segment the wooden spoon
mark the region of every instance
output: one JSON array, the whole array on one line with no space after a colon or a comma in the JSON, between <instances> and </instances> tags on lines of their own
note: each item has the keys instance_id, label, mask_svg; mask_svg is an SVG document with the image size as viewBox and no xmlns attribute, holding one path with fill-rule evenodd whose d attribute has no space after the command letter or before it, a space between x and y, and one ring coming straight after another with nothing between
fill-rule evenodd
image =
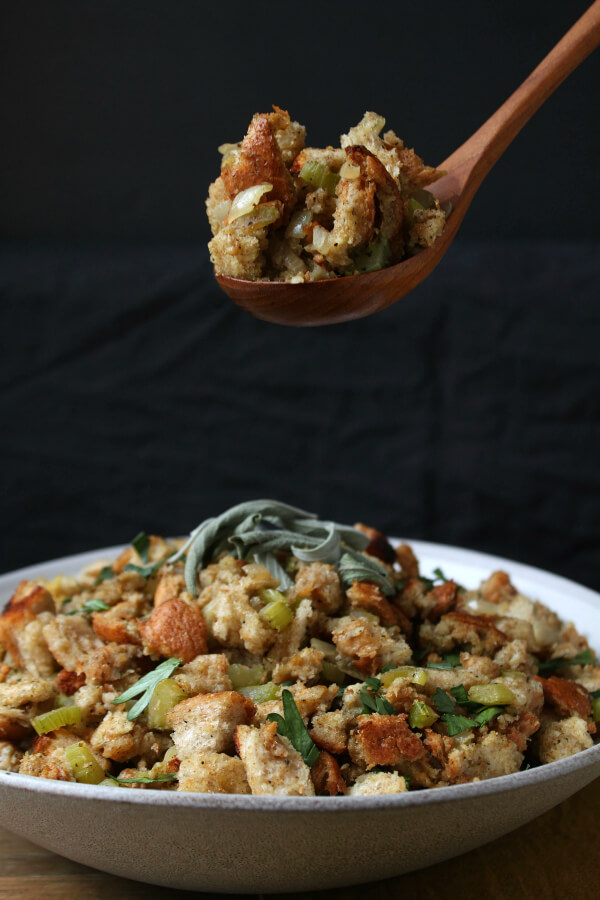
<instances>
[{"instance_id":1,"label":"wooden spoon","mask_svg":"<svg viewBox=\"0 0 600 900\"><path fill-rule=\"evenodd\" d=\"M596 0L591 6L515 92L471 137L439 166L447 174L428 188L443 203L452 202L452 210L443 233L430 248L403 262L374 272L300 284L249 281L216 275L219 285L237 305L258 318L282 325L309 326L339 323L370 315L396 302L413 289L434 269L452 242L478 188L487 174L524 125L558 86L600 43L600 0Z\"/></svg>"}]
</instances>

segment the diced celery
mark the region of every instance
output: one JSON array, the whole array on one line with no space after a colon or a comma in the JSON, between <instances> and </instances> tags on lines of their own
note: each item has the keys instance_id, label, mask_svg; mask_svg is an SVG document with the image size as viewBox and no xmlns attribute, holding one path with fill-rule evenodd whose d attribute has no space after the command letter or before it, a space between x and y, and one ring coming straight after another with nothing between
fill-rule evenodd
<instances>
[{"instance_id":1,"label":"diced celery","mask_svg":"<svg viewBox=\"0 0 600 900\"><path fill-rule=\"evenodd\" d=\"M355 272L364 273L380 270L389 264L391 257L391 251L388 239L385 235L379 234L367 247L363 249L354 257L352 265L348 274Z\"/></svg>"},{"instance_id":2,"label":"diced celery","mask_svg":"<svg viewBox=\"0 0 600 900\"><path fill-rule=\"evenodd\" d=\"M250 685L239 689L239 692L256 703L260 703L275 700L279 698L280 690L280 686L272 682L260 685Z\"/></svg>"},{"instance_id":3,"label":"diced celery","mask_svg":"<svg viewBox=\"0 0 600 900\"><path fill-rule=\"evenodd\" d=\"M259 590L257 594L261 601L266 604L275 601L286 603L287 599L284 593L274 588L265 588Z\"/></svg>"},{"instance_id":4,"label":"diced celery","mask_svg":"<svg viewBox=\"0 0 600 900\"><path fill-rule=\"evenodd\" d=\"M408 719L410 727L420 730L433 724L439 717L437 713L423 701L415 699L410 710Z\"/></svg>"},{"instance_id":5,"label":"diced celery","mask_svg":"<svg viewBox=\"0 0 600 900\"><path fill-rule=\"evenodd\" d=\"M286 602L282 600L277 599L270 602L259 611L259 615L264 622L277 631L281 631L287 627L293 620L294 614Z\"/></svg>"},{"instance_id":6,"label":"diced celery","mask_svg":"<svg viewBox=\"0 0 600 900\"><path fill-rule=\"evenodd\" d=\"M486 706L493 706L514 703L516 699L514 693L505 685L501 683L491 683L484 685L475 685L468 689L468 696L469 700Z\"/></svg>"},{"instance_id":7,"label":"diced celery","mask_svg":"<svg viewBox=\"0 0 600 900\"><path fill-rule=\"evenodd\" d=\"M164 730L168 729L166 717L168 712L181 702L187 698L187 695L182 689L173 679L167 678L159 682L153 690L148 706L147 716L147 720L149 728L159 730Z\"/></svg>"},{"instance_id":8,"label":"diced celery","mask_svg":"<svg viewBox=\"0 0 600 900\"><path fill-rule=\"evenodd\" d=\"M82 720L82 711L80 707L72 705L58 708L48 712L39 715L32 719L32 724L38 735L44 734L68 725L79 724Z\"/></svg>"},{"instance_id":9,"label":"diced celery","mask_svg":"<svg viewBox=\"0 0 600 900\"><path fill-rule=\"evenodd\" d=\"M67 763L73 775L78 782L88 784L98 784L104 780L105 775L104 771L94 756L91 750L84 741L80 741L67 747L64 752Z\"/></svg>"},{"instance_id":10,"label":"diced celery","mask_svg":"<svg viewBox=\"0 0 600 900\"><path fill-rule=\"evenodd\" d=\"M592 696L592 712L593 718L595 722L600 722L600 696Z\"/></svg>"},{"instance_id":11,"label":"diced celery","mask_svg":"<svg viewBox=\"0 0 600 900\"><path fill-rule=\"evenodd\" d=\"M322 676L325 681L339 684L343 684L346 679L345 673L334 663L327 659L323 659L322 668L321 672Z\"/></svg>"},{"instance_id":12,"label":"diced celery","mask_svg":"<svg viewBox=\"0 0 600 900\"><path fill-rule=\"evenodd\" d=\"M301 178L309 183L314 189L323 188L332 196L334 196L337 185L340 179L339 175L331 171L328 166L315 160L308 160L303 166L299 174Z\"/></svg>"},{"instance_id":13,"label":"diced celery","mask_svg":"<svg viewBox=\"0 0 600 900\"><path fill-rule=\"evenodd\" d=\"M228 669L228 673L234 690L238 690L243 687L260 684L265 672L262 666L250 667L239 664L231 664Z\"/></svg>"},{"instance_id":14,"label":"diced celery","mask_svg":"<svg viewBox=\"0 0 600 900\"><path fill-rule=\"evenodd\" d=\"M427 681L428 675L426 670L422 668L410 666L403 666L386 671L382 674L380 679L384 687L388 688L396 678L410 678L412 683L423 686Z\"/></svg>"},{"instance_id":15,"label":"diced celery","mask_svg":"<svg viewBox=\"0 0 600 900\"><path fill-rule=\"evenodd\" d=\"M434 195L429 191L425 189L421 189L417 188L412 191L411 195L411 199L414 199L419 204L420 208L431 209L436 209L436 203Z\"/></svg>"},{"instance_id":16,"label":"diced celery","mask_svg":"<svg viewBox=\"0 0 600 900\"><path fill-rule=\"evenodd\" d=\"M336 647L331 643L315 638L311 638L310 644L312 648L322 652L327 659L335 659L337 652Z\"/></svg>"},{"instance_id":17,"label":"diced celery","mask_svg":"<svg viewBox=\"0 0 600 900\"><path fill-rule=\"evenodd\" d=\"M502 673L503 676L516 677L522 680L526 680L528 678L524 672L517 670L503 670Z\"/></svg>"}]
</instances>

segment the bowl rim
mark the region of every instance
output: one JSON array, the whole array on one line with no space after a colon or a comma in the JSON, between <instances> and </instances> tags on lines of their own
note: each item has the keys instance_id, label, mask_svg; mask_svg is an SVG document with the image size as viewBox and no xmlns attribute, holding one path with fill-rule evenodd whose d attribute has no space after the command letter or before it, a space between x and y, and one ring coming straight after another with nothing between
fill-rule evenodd
<instances>
[{"instance_id":1,"label":"bowl rim","mask_svg":"<svg viewBox=\"0 0 600 900\"><path fill-rule=\"evenodd\" d=\"M592 747L568 757L530 769L476 782L432 788L404 793L330 797L303 797L226 794L209 794L148 790L125 790L119 787L88 785L44 779L12 772L0 771L0 788L13 788L24 792L121 804L131 804L161 808L231 810L250 812L313 812L317 813L366 810L395 810L490 796L540 784L597 767L600 776L600 742ZM585 586L545 570L509 559L450 545L405 538L390 538L394 544L406 539L419 556L448 556L448 561L491 568L509 567L513 578L547 579L555 588L573 590L580 600L589 605L597 606L600 602L600 594ZM126 545L116 545L37 563L0 575L0 591L9 582L31 577L40 577L40 570L49 565L80 566L106 555L117 556Z\"/></svg>"}]
</instances>

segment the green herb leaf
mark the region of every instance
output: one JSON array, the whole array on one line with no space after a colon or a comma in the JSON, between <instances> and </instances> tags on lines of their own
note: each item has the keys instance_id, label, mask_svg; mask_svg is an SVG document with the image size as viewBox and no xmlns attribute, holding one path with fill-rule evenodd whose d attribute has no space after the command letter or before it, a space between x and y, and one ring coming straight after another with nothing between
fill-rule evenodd
<instances>
[{"instance_id":1,"label":"green herb leaf","mask_svg":"<svg viewBox=\"0 0 600 900\"><path fill-rule=\"evenodd\" d=\"M288 738L293 747L301 754L306 765L312 767L320 757L320 752L310 737L290 691L286 689L281 694L283 706L284 716L274 713L268 714L267 721L276 721L278 733Z\"/></svg>"},{"instance_id":2,"label":"green herb leaf","mask_svg":"<svg viewBox=\"0 0 600 900\"><path fill-rule=\"evenodd\" d=\"M139 776L128 778L122 778L116 777L107 773L107 777L119 785L132 784L146 784L171 782L177 779L177 775L174 773L164 773L154 777L146 776Z\"/></svg>"},{"instance_id":3,"label":"green herb leaf","mask_svg":"<svg viewBox=\"0 0 600 900\"><path fill-rule=\"evenodd\" d=\"M72 602L73 598L74 597L68 597L61 600L61 602L62 606L61 607L66 605Z\"/></svg>"},{"instance_id":4,"label":"green herb leaf","mask_svg":"<svg viewBox=\"0 0 600 900\"><path fill-rule=\"evenodd\" d=\"M440 567L437 567L433 569L433 573L436 577L436 580L439 580L445 583L446 582L450 580L445 575Z\"/></svg>"},{"instance_id":5,"label":"green herb leaf","mask_svg":"<svg viewBox=\"0 0 600 900\"><path fill-rule=\"evenodd\" d=\"M364 679L365 684L366 684L375 692L380 690L381 686L381 682L379 678L369 676Z\"/></svg>"},{"instance_id":6,"label":"green herb leaf","mask_svg":"<svg viewBox=\"0 0 600 900\"><path fill-rule=\"evenodd\" d=\"M496 716L506 711L504 706L493 706L491 707L485 707L475 714L475 721L480 725L486 724L489 721Z\"/></svg>"},{"instance_id":7,"label":"green herb leaf","mask_svg":"<svg viewBox=\"0 0 600 900\"><path fill-rule=\"evenodd\" d=\"M545 676L552 673L558 669L568 666L577 665L586 665L590 664L597 665L598 661L591 649L587 649L572 657L568 657L562 656L542 662L538 662L538 675Z\"/></svg>"},{"instance_id":8,"label":"green herb leaf","mask_svg":"<svg viewBox=\"0 0 600 900\"><path fill-rule=\"evenodd\" d=\"M456 652L448 652L450 653L443 654L442 657L445 662L450 664L453 668L461 666L460 653Z\"/></svg>"},{"instance_id":9,"label":"green herb leaf","mask_svg":"<svg viewBox=\"0 0 600 900\"><path fill-rule=\"evenodd\" d=\"M149 578L156 573L161 566L167 561L168 558L152 564L144 566L140 566L130 563L124 566L123 571L134 571L141 575L145 578Z\"/></svg>"},{"instance_id":10,"label":"green herb leaf","mask_svg":"<svg viewBox=\"0 0 600 900\"><path fill-rule=\"evenodd\" d=\"M590 696L594 699L599 698L600 696L600 690L590 691Z\"/></svg>"},{"instance_id":11,"label":"green herb leaf","mask_svg":"<svg viewBox=\"0 0 600 900\"><path fill-rule=\"evenodd\" d=\"M116 576L113 569L111 566L107 565L102 568L99 573L93 585L96 586L101 583Z\"/></svg>"},{"instance_id":12,"label":"green herb leaf","mask_svg":"<svg viewBox=\"0 0 600 900\"><path fill-rule=\"evenodd\" d=\"M112 701L112 704L121 704L127 702L140 695L142 696L133 707L127 712L127 720L133 720L139 716L145 710L149 703L152 694L157 684L161 681L169 677L176 668L182 664L182 660L177 658L171 658L164 661L153 670L145 675L116 699Z\"/></svg>"},{"instance_id":13,"label":"green herb leaf","mask_svg":"<svg viewBox=\"0 0 600 900\"><path fill-rule=\"evenodd\" d=\"M455 707L447 693L445 691L438 687L433 697L433 702L436 709L439 713L451 714L455 714Z\"/></svg>"},{"instance_id":14,"label":"green herb leaf","mask_svg":"<svg viewBox=\"0 0 600 900\"><path fill-rule=\"evenodd\" d=\"M449 662L444 662L439 663L435 662L428 662L425 667L429 669L444 670L451 670L454 666Z\"/></svg>"},{"instance_id":15,"label":"green herb leaf","mask_svg":"<svg viewBox=\"0 0 600 900\"><path fill-rule=\"evenodd\" d=\"M81 608L66 612L65 614L71 616L77 614L85 614L97 611L107 611L111 607L98 598L94 598L86 601Z\"/></svg>"},{"instance_id":16,"label":"green herb leaf","mask_svg":"<svg viewBox=\"0 0 600 900\"><path fill-rule=\"evenodd\" d=\"M388 671L390 671L398 667L394 664L389 663L391 664L386 664L381 670L382 674Z\"/></svg>"},{"instance_id":17,"label":"green herb leaf","mask_svg":"<svg viewBox=\"0 0 600 900\"><path fill-rule=\"evenodd\" d=\"M450 692L457 702L460 705L464 706L470 703L467 692L463 684L458 684L460 685L450 688Z\"/></svg>"},{"instance_id":18,"label":"green herb leaf","mask_svg":"<svg viewBox=\"0 0 600 900\"><path fill-rule=\"evenodd\" d=\"M146 533L142 531L130 542L132 546L139 556L144 564L148 563L150 544L150 538Z\"/></svg>"},{"instance_id":19,"label":"green herb leaf","mask_svg":"<svg viewBox=\"0 0 600 900\"><path fill-rule=\"evenodd\" d=\"M376 694L366 691L359 691L359 696L363 704L362 715L368 715L374 712L383 715L396 715L396 710L390 702Z\"/></svg>"},{"instance_id":20,"label":"green herb leaf","mask_svg":"<svg viewBox=\"0 0 600 900\"><path fill-rule=\"evenodd\" d=\"M448 735L452 737L456 735L472 728L478 727L480 723L472 719L455 714L444 713L441 718L447 724L448 730Z\"/></svg>"}]
</instances>

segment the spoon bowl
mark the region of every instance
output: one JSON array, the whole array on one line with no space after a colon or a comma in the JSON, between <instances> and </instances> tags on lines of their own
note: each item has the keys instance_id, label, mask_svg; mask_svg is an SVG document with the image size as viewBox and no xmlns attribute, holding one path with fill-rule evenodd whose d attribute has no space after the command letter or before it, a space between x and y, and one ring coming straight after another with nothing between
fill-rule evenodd
<instances>
[{"instance_id":1,"label":"spoon bowl","mask_svg":"<svg viewBox=\"0 0 600 900\"><path fill-rule=\"evenodd\" d=\"M259 319L288 326L311 326L341 323L373 314L398 301L425 279L440 261L454 239L476 192L484 178L521 129L557 87L600 43L600 0L596 0L524 82L492 116L460 147L438 167L448 174L427 188L442 204L451 203L452 208L443 232L433 245L407 260L373 272L298 284L285 282L251 281L216 275L218 283L234 303Z\"/></svg>"}]
</instances>

